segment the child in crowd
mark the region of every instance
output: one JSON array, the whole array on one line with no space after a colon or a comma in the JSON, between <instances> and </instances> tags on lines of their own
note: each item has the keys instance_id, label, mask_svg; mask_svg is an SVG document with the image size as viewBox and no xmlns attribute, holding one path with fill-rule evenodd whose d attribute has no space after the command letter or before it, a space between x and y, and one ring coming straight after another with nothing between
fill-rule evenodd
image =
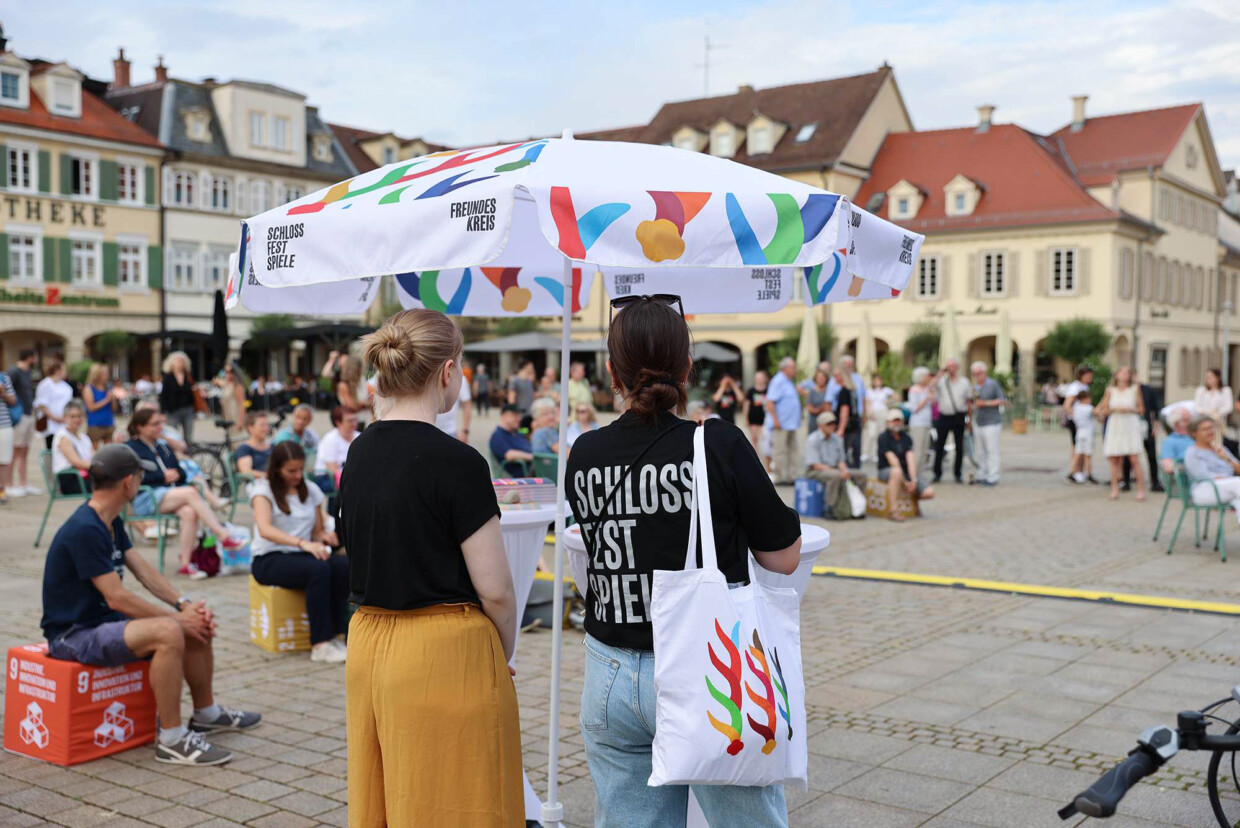
<instances>
[{"instance_id":1,"label":"child in crowd","mask_svg":"<svg viewBox=\"0 0 1240 828\"><path fill-rule=\"evenodd\" d=\"M1092 458L1095 428L1094 411L1090 389L1086 387L1078 393L1071 405L1071 416L1076 429L1075 435L1072 480L1078 484L1099 482L1092 476Z\"/></svg>"}]
</instances>

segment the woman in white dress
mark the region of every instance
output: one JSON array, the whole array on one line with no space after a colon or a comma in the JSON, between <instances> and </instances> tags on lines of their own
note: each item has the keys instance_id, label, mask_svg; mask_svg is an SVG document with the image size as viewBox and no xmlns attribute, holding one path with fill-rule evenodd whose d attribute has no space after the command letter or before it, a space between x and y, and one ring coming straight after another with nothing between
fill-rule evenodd
<instances>
[{"instance_id":1,"label":"woman in white dress","mask_svg":"<svg viewBox=\"0 0 1240 828\"><path fill-rule=\"evenodd\" d=\"M1217 370L1212 368L1206 370L1202 386L1196 389L1194 397L1195 410L1197 415L1210 417L1215 422L1214 443L1216 448L1222 445L1226 419L1232 412L1235 407L1235 399L1231 389L1222 384L1221 373Z\"/></svg>"},{"instance_id":2,"label":"woman in white dress","mask_svg":"<svg viewBox=\"0 0 1240 828\"><path fill-rule=\"evenodd\" d=\"M1111 501L1118 498L1123 458L1128 457L1136 477L1137 501L1146 500L1144 475L1139 455L1143 452L1141 424L1144 414L1143 404L1138 386L1132 382L1132 372L1129 366L1121 366L1116 372L1098 407L1101 416L1106 419L1103 449L1109 463L1111 476Z\"/></svg>"},{"instance_id":3,"label":"woman in white dress","mask_svg":"<svg viewBox=\"0 0 1240 828\"><path fill-rule=\"evenodd\" d=\"M872 388L864 393L864 404L865 419L862 438L862 461L877 457L877 438L886 428L886 418L889 402L894 394L894 390L885 386L883 378L876 372L871 378Z\"/></svg>"}]
</instances>

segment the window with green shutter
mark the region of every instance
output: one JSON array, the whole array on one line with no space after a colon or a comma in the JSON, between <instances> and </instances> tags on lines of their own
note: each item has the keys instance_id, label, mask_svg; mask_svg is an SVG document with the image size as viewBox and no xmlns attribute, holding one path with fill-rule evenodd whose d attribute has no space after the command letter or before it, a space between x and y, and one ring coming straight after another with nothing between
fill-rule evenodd
<instances>
[{"instance_id":1,"label":"window with green shutter","mask_svg":"<svg viewBox=\"0 0 1240 828\"><path fill-rule=\"evenodd\" d=\"M0 186L8 188L8 172L9 164L6 145L0 144Z\"/></svg>"},{"instance_id":2,"label":"window with green shutter","mask_svg":"<svg viewBox=\"0 0 1240 828\"><path fill-rule=\"evenodd\" d=\"M156 183L156 168L150 165L145 165L145 204L150 205L155 205Z\"/></svg>"},{"instance_id":3,"label":"window with green shutter","mask_svg":"<svg viewBox=\"0 0 1240 828\"><path fill-rule=\"evenodd\" d=\"M38 187L40 192L47 193L51 193L51 163L50 152L45 150L38 151L39 186Z\"/></svg>"},{"instance_id":4,"label":"window with green shutter","mask_svg":"<svg viewBox=\"0 0 1240 828\"><path fill-rule=\"evenodd\" d=\"M43 274L45 282L55 282L57 270L56 254L57 250L56 239L44 236L43 241Z\"/></svg>"},{"instance_id":5,"label":"window with green shutter","mask_svg":"<svg viewBox=\"0 0 1240 828\"><path fill-rule=\"evenodd\" d=\"M72 192L72 157L66 153L60 153L60 182L59 193L69 196Z\"/></svg>"},{"instance_id":6,"label":"window with green shutter","mask_svg":"<svg viewBox=\"0 0 1240 828\"><path fill-rule=\"evenodd\" d=\"M161 289L163 282L163 252L161 247L152 245L148 247L148 284L151 289Z\"/></svg>"},{"instance_id":7,"label":"window with green shutter","mask_svg":"<svg viewBox=\"0 0 1240 828\"><path fill-rule=\"evenodd\" d=\"M8 238L7 234L0 233L0 279L7 279L9 276L9 270L10 264L9 257Z\"/></svg>"},{"instance_id":8,"label":"window with green shutter","mask_svg":"<svg viewBox=\"0 0 1240 828\"><path fill-rule=\"evenodd\" d=\"M118 192L118 166L115 161L101 160L99 166L100 181L98 190L100 199L107 201L116 201Z\"/></svg>"},{"instance_id":9,"label":"window with green shutter","mask_svg":"<svg viewBox=\"0 0 1240 828\"><path fill-rule=\"evenodd\" d=\"M58 239L58 273L59 281L63 283L68 283L72 281L72 243L70 239L66 238Z\"/></svg>"},{"instance_id":10,"label":"window with green shutter","mask_svg":"<svg viewBox=\"0 0 1240 828\"><path fill-rule=\"evenodd\" d=\"M104 286L116 286L118 283L118 268L119 264L118 253L118 245L113 242L105 242L103 244L103 269L102 276Z\"/></svg>"}]
</instances>

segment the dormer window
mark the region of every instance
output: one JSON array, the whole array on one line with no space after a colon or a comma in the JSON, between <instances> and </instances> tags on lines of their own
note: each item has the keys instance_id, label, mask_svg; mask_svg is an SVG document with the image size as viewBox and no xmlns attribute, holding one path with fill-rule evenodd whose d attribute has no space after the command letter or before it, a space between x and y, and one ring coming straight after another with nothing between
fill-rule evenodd
<instances>
[{"instance_id":1,"label":"dormer window","mask_svg":"<svg viewBox=\"0 0 1240 828\"><path fill-rule=\"evenodd\" d=\"M704 135L691 127L685 126L673 133L672 138L671 145L680 149L697 152L701 150L704 142Z\"/></svg>"},{"instance_id":2,"label":"dormer window","mask_svg":"<svg viewBox=\"0 0 1240 828\"><path fill-rule=\"evenodd\" d=\"M737 130L731 123L721 119L712 128L710 132L710 155L726 158L731 158L735 156L737 149Z\"/></svg>"},{"instance_id":3,"label":"dormer window","mask_svg":"<svg viewBox=\"0 0 1240 828\"><path fill-rule=\"evenodd\" d=\"M958 174L944 186L945 212L947 216L968 216L974 212L983 193L983 189L979 183L962 174Z\"/></svg>"},{"instance_id":4,"label":"dormer window","mask_svg":"<svg viewBox=\"0 0 1240 828\"><path fill-rule=\"evenodd\" d=\"M49 112L56 116L78 118L82 113L82 74L68 65L62 63L44 67L30 78L30 84L38 95ZM6 69L17 68L6 54L0 64Z\"/></svg>"},{"instance_id":5,"label":"dormer window","mask_svg":"<svg viewBox=\"0 0 1240 828\"><path fill-rule=\"evenodd\" d=\"M750 155L757 155L768 154L773 150L772 131L770 125L764 124L763 125L751 127L749 131L748 142L749 144L748 151Z\"/></svg>"},{"instance_id":6,"label":"dormer window","mask_svg":"<svg viewBox=\"0 0 1240 828\"><path fill-rule=\"evenodd\" d=\"M185 110L184 115L187 136L192 140L202 142L210 142L210 114L204 107L196 107Z\"/></svg>"},{"instance_id":7,"label":"dormer window","mask_svg":"<svg viewBox=\"0 0 1240 828\"><path fill-rule=\"evenodd\" d=\"M890 206L889 207L890 218L894 220L904 220L914 218L920 209L925 199L925 192L918 186L906 180L901 180L887 191Z\"/></svg>"},{"instance_id":8,"label":"dormer window","mask_svg":"<svg viewBox=\"0 0 1240 828\"><path fill-rule=\"evenodd\" d=\"M321 133L313 135L313 157L320 162L330 163L332 159L331 136Z\"/></svg>"},{"instance_id":9,"label":"dormer window","mask_svg":"<svg viewBox=\"0 0 1240 828\"><path fill-rule=\"evenodd\" d=\"M383 165L393 164L396 159L395 156L395 148L389 146L383 148Z\"/></svg>"},{"instance_id":10,"label":"dormer window","mask_svg":"<svg viewBox=\"0 0 1240 828\"><path fill-rule=\"evenodd\" d=\"M0 52L0 106L24 109L29 108L29 98L30 68L27 62L13 54Z\"/></svg>"},{"instance_id":11,"label":"dormer window","mask_svg":"<svg viewBox=\"0 0 1240 828\"><path fill-rule=\"evenodd\" d=\"M58 114L72 115L77 107L76 97L81 90L71 80L60 78L54 78L52 84L52 110Z\"/></svg>"},{"instance_id":12,"label":"dormer window","mask_svg":"<svg viewBox=\"0 0 1240 828\"><path fill-rule=\"evenodd\" d=\"M966 208L966 196L962 193L956 193L953 198L953 210L959 213L963 213Z\"/></svg>"},{"instance_id":13,"label":"dormer window","mask_svg":"<svg viewBox=\"0 0 1240 828\"><path fill-rule=\"evenodd\" d=\"M10 71L0 71L0 99L11 105L15 104L20 98L21 77L18 73Z\"/></svg>"}]
</instances>

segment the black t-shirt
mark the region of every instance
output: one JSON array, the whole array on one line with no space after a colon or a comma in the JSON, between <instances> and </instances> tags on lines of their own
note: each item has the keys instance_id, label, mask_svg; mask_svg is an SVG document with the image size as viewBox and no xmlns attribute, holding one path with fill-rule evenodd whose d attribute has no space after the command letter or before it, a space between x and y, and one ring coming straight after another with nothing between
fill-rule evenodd
<instances>
[{"instance_id":1,"label":"black t-shirt","mask_svg":"<svg viewBox=\"0 0 1240 828\"><path fill-rule=\"evenodd\" d=\"M654 570L683 570L689 534L694 427L669 413L661 414L657 424L645 424L628 412L608 426L579 436L568 459L566 496L587 540L590 585L585 625L588 633L607 645L646 650L654 648L649 613ZM710 492L719 566L730 583L748 580L748 550L771 551L787 548L801 535L798 514L783 503L745 434L734 425L707 420L705 436ZM604 501L620 481L624 471L655 438L672 429L643 455L619 492L604 505ZM597 531L598 549L592 542Z\"/></svg>"},{"instance_id":2,"label":"black t-shirt","mask_svg":"<svg viewBox=\"0 0 1240 828\"><path fill-rule=\"evenodd\" d=\"M117 517L112 523L111 533L91 505L83 503L57 531L48 552L43 579L43 615L41 623L45 636L50 642L76 624L91 627L126 618L122 614L109 608L103 596L90 580L113 570L123 578L125 552L132 546L121 519Z\"/></svg>"},{"instance_id":3,"label":"black t-shirt","mask_svg":"<svg viewBox=\"0 0 1240 828\"><path fill-rule=\"evenodd\" d=\"M745 397L750 404L748 415L748 423L751 425L763 425L765 420L765 403L766 389L758 390L756 387L752 387L745 392Z\"/></svg>"},{"instance_id":4,"label":"black t-shirt","mask_svg":"<svg viewBox=\"0 0 1240 828\"><path fill-rule=\"evenodd\" d=\"M887 451L895 454L899 462L899 466L907 478L908 472L907 455L913 448L911 437L907 432L902 431L897 435L890 430L886 430L879 435L877 442L878 462L877 467L879 471L888 468L890 464L887 459Z\"/></svg>"},{"instance_id":5,"label":"black t-shirt","mask_svg":"<svg viewBox=\"0 0 1240 828\"><path fill-rule=\"evenodd\" d=\"M350 446L339 489L339 540L348 549L352 602L392 610L405 610L440 604L480 602L465 565L461 544L500 512L492 485L488 463L476 450L425 422L391 420L372 423Z\"/></svg>"},{"instance_id":6,"label":"black t-shirt","mask_svg":"<svg viewBox=\"0 0 1240 828\"><path fill-rule=\"evenodd\" d=\"M849 408L848 420L845 426L845 433L852 433L860 430L860 418L854 402L855 393L846 388L841 387L837 396L835 412L837 416L841 415L842 409L845 405Z\"/></svg>"},{"instance_id":7,"label":"black t-shirt","mask_svg":"<svg viewBox=\"0 0 1240 828\"><path fill-rule=\"evenodd\" d=\"M730 423L734 423L738 398L735 392L729 390L724 391L716 405L716 412L720 418Z\"/></svg>"}]
</instances>

